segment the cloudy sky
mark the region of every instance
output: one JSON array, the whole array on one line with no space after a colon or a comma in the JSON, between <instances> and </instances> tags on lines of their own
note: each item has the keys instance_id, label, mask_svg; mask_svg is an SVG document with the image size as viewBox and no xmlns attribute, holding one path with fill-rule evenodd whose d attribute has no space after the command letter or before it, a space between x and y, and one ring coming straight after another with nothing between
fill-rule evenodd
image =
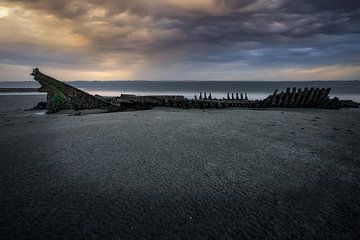
<instances>
[{"instance_id":1,"label":"cloudy sky","mask_svg":"<svg viewBox=\"0 0 360 240\"><path fill-rule=\"evenodd\" d=\"M311 80L360 79L360 0L66 0L0 0L0 81L11 80L28 80L32 68L36 66L49 75L68 80L272 80Z\"/></svg>"}]
</instances>

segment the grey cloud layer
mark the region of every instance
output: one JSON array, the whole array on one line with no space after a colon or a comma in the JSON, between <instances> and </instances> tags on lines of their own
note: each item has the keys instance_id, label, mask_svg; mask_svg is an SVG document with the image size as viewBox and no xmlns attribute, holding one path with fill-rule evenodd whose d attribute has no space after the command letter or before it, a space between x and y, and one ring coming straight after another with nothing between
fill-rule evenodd
<instances>
[{"instance_id":1,"label":"grey cloud layer","mask_svg":"<svg viewBox=\"0 0 360 240\"><path fill-rule=\"evenodd\" d=\"M198 1L176 0L164 1L139 0L105 1L97 0L77 1L51 0L53 1L33 0L22 1L12 0L7 2L11 4L17 3L28 8L53 15L60 19L72 22L72 31L89 39L92 45L92 50L87 54L109 54L118 52L138 55L145 59L153 58L154 65L159 64L169 64L169 59L175 63L230 63L234 62L252 66L270 66L274 65L293 66L315 66L342 64L360 64L360 2L356 0L240 0L208 0ZM11 59L16 60L21 54L15 50L5 50L0 47L0 51ZM35 56L35 61L51 60L51 54ZM88 56L84 54L79 56L79 62ZM75 63L77 57L72 56ZM28 61L26 57L21 60Z\"/></svg>"}]
</instances>

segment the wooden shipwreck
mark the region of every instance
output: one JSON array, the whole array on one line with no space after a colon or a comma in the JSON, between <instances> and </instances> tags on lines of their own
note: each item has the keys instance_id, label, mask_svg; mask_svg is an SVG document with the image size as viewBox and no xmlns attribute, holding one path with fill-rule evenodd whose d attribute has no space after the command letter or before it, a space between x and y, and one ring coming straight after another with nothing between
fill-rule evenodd
<instances>
[{"instance_id":1,"label":"wooden shipwreck","mask_svg":"<svg viewBox=\"0 0 360 240\"><path fill-rule=\"evenodd\" d=\"M54 113L61 110L74 109L72 110L93 109L103 109L109 112L132 110L141 110L150 109L154 107L200 108L228 108L232 107L245 108L313 108L338 109L341 107L357 107L360 105L350 100L340 100L336 98L329 99L330 88L318 88L292 89L288 88L285 92L278 93L278 89L264 100L249 100L246 93L227 93L227 98L219 99L212 98L211 93L201 92L199 96L195 95L193 99L188 99L183 96L139 96L124 94L118 97L105 97L97 95L92 95L46 75L40 72L38 68L34 68L32 74L35 80L39 82L41 86L39 91L43 92L47 92L47 103L39 103L38 108L46 108L48 113Z\"/></svg>"}]
</instances>

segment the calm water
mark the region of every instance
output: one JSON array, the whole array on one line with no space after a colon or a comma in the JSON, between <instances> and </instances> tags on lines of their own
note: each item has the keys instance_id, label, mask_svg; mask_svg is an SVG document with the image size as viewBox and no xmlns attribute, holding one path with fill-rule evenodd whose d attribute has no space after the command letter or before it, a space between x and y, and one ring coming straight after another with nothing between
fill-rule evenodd
<instances>
[{"instance_id":1,"label":"calm water","mask_svg":"<svg viewBox=\"0 0 360 240\"><path fill-rule=\"evenodd\" d=\"M330 87L332 88L330 95L339 97L341 99L349 99L360 102L360 81L322 81L300 82L271 82L267 81L261 82L241 82L219 81L123 81L101 82L90 82L79 81L75 82L69 82L72 86L80 88L92 94L97 94L105 96L118 96L122 93L141 95L183 95L188 98L193 98L195 94L199 94L199 92L211 92L212 96L218 98L226 97L227 92L234 93L247 93L250 99L262 99L273 93L276 88L280 91L285 91L287 87L298 87L296 88L315 87L323 88ZM36 82L1 82L0 87L34 87L38 86Z\"/></svg>"}]
</instances>

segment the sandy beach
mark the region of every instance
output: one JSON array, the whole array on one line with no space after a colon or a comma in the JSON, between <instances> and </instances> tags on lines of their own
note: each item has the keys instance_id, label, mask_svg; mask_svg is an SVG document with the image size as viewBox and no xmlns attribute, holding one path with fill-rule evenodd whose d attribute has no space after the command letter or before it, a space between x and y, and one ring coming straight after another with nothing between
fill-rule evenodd
<instances>
[{"instance_id":1,"label":"sandy beach","mask_svg":"<svg viewBox=\"0 0 360 240\"><path fill-rule=\"evenodd\" d=\"M45 116L44 111L24 111L44 99L44 95L4 96L0 97L0 228L1 239L360 239L360 109L323 110L313 109L270 109L266 110L234 109L215 110L158 108L152 110L71 116L64 112Z\"/></svg>"}]
</instances>

